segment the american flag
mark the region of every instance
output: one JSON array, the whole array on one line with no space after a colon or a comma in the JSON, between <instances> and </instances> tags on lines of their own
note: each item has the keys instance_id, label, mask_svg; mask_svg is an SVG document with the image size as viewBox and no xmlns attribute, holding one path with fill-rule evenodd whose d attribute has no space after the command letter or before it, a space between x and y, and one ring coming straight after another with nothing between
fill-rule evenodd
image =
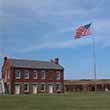
<instances>
[{"instance_id":1,"label":"american flag","mask_svg":"<svg viewBox=\"0 0 110 110\"><path fill-rule=\"evenodd\" d=\"M75 39L79 39L80 37L90 35L91 33L90 29L91 25L91 23L89 24L87 24L83 26L78 27L76 30Z\"/></svg>"}]
</instances>

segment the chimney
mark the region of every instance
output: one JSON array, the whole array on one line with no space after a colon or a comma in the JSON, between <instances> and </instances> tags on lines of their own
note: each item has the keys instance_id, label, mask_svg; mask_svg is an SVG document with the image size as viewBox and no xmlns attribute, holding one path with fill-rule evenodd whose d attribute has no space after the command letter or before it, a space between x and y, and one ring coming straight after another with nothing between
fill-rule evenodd
<instances>
[{"instance_id":1,"label":"chimney","mask_svg":"<svg viewBox=\"0 0 110 110\"><path fill-rule=\"evenodd\" d=\"M55 64L59 64L59 58L55 58L54 61Z\"/></svg>"},{"instance_id":2,"label":"chimney","mask_svg":"<svg viewBox=\"0 0 110 110\"><path fill-rule=\"evenodd\" d=\"M8 58L6 55L4 58L4 60L5 62Z\"/></svg>"}]
</instances>

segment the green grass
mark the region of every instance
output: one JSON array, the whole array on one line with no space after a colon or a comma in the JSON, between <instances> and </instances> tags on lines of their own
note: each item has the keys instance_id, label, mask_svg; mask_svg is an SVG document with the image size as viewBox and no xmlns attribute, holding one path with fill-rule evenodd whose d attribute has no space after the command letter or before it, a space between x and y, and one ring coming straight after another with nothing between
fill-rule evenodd
<instances>
[{"instance_id":1,"label":"green grass","mask_svg":"<svg viewBox=\"0 0 110 110\"><path fill-rule=\"evenodd\" d=\"M23 96L0 96L0 110L110 110L110 93L96 92L98 93L89 92L91 93L68 93L62 94L46 95L37 95Z\"/></svg>"}]
</instances>

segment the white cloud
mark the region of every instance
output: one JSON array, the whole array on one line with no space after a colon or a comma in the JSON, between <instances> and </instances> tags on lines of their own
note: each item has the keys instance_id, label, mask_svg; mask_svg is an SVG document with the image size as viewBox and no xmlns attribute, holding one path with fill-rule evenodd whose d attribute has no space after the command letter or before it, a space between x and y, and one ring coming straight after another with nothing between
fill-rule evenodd
<instances>
[{"instance_id":1,"label":"white cloud","mask_svg":"<svg viewBox=\"0 0 110 110\"><path fill-rule=\"evenodd\" d=\"M90 15L93 16L97 13L96 12L100 11L100 7L101 7L104 1L105 0L101 0L101 2L100 2L97 0L88 1L90 0L84 0L82 4L82 0L72 0L68 2L67 0L63 0L56 2L56 0L11 0L11 2L8 1L10 0L4 0L4 9L6 8L6 10L4 10L4 15L5 14L9 16L16 16L12 19L14 22L14 18L19 19L21 20L21 18L23 23L24 21L25 23L26 18L27 20L29 16L22 18L22 14L20 16L19 14L23 11L25 10L26 11L24 17L27 13L29 15L30 13L31 17L31 19L32 21L34 17L35 18L39 19L38 22L40 21L44 21L51 25L56 26L56 24L63 22L62 23L61 25L64 24L65 20L70 20L70 19L74 21L80 20L81 21L80 19L85 18L83 19L90 17ZM88 10L88 6L89 4L90 8ZM15 12L11 10L16 10ZM21 22L21 21L17 21L17 22ZM20 8L21 9L23 10L21 11ZM20 9L21 12L20 12L19 12Z\"/></svg>"},{"instance_id":2,"label":"white cloud","mask_svg":"<svg viewBox=\"0 0 110 110\"><path fill-rule=\"evenodd\" d=\"M74 40L74 37L73 40L63 41L61 41L57 42L59 41L55 42L51 41L53 42L45 42L39 45L40 44L33 45L29 47L22 49L18 50L20 51L16 50L19 52L24 52L22 53L26 52L29 52L38 50L43 49L49 49L54 48L54 49L58 48L56 49L67 48L74 48L78 46L85 46L91 44L91 39L87 38L80 40Z\"/></svg>"},{"instance_id":3,"label":"white cloud","mask_svg":"<svg viewBox=\"0 0 110 110\"><path fill-rule=\"evenodd\" d=\"M33 0L35 1L31 0L11 0L11 2L8 1L10 0L5 0L3 1L4 3L4 8L6 8L10 10L11 8L20 9L20 8L27 9L31 10L34 14L39 15L41 18L41 16L45 17L43 16L55 15L59 16L64 15L64 16L69 15L78 15L82 16L83 15L84 17L84 14L90 14L90 12L97 11L100 7L103 4L104 0L100 0L102 1L100 2L97 0L88 1L90 0L84 0L82 4L82 0L72 0L68 2L67 0L63 0L56 2L56 0ZM88 4L90 8L89 10L88 8Z\"/></svg>"},{"instance_id":4,"label":"white cloud","mask_svg":"<svg viewBox=\"0 0 110 110\"><path fill-rule=\"evenodd\" d=\"M49 31L45 34L44 32L44 36L40 36L48 40L43 42L43 44L31 45L28 47L20 50L23 52L26 52L33 51L37 49L50 48L70 48L71 46L85 45L89 43L85 40L84 39L83 44L81 39L80 43L76 43L77 41L72 40L66 41L62 39L62 41L57 42L60 36L62 36L63 33L67 33L75 31L76 25L80 25L83 23L87 23L87 21L93 20L95 27L93 34L97 37L97 39L96 37L97 42L102 42L102 40L103 38L103 46L106 41L107 38L106 37L102 38L102 35L106 35L106 34L110 35L109 28L110 30L110 20L101 20L97 19L97 20L93 17L95 16L94 14L98 13L103 5L104 0L100 0L102 1L100 2L97 0L90 1L88 0L84 0L83 4L82 1L83 0L75 0L71 1L63 0L56 2L56 0L34 0L36 1L30 0L11 0L11 2L7 1L9 0L4 0L4 6L9 10L5 10L4 15L6 14L8 17L8 21L12 21L13 24L14 22L14 21L20 23L18 22L28 23L28 20L32 21L34 16L37 20L38 17L39 19L36 23L41 21L45 22L43 21L47 22L47 25L52 25L50 26L54 29L53 30L52 32ZM22 12L10 11L13 9L17 9L19 10L20 8L25 10L29 10L27 12L28 14L32 13L33 17L29 18L26 16L23 17L18 14ZM52 34L54 38L55 37L56 40L53 42L51 38ZM81 19L83 16L85 20L81 20ZM16 21L16 19L20 19L18 20ZM87 6L91 5L90 6L90 7ZM72 26L73 24L73 28Z\"/></svg>"},{"instance_id":5,"label":"white cloud","mask_svg":"<svg viewBox=\"0 0 110 110\"><path fill-rule=\"evenodd\" d=\"M56 32L47 33L44 37L45 38L47 38L47 41L42 42L44 43L32 45L31 46L20 50L19 52L29 52L41 49L54 48L75 48L75 47L88 45L92 43L91 37L95 37L96 42L97 44L101 44L103 48L104 47L105 48L106 47L110 47L110 37L106 36L103 35L106 35L107 32L105 31L110 31L107 29L110 29L110 21L108 20L95 20L95 23L92 25L95 25L95 28L93 27L94 28L93 33L92 35L86 38L83 38L78 40L74 40L74 38L71 40L63 40L62 33L71 32L73 32L74 29L74 31L76 30L72 27L68 28L65 28L60 30L54 31ZM53 39L49 40L50 38L53 34L54 33L54 35L56 39L57 40L53 42L53 40L51 40ZM62 42L60 39L58 42L58 37L61 37L62 38ZM72 36L68 36L71 37L72 39ZM110 34L110 33L108 34L109 36ZM100 34L103 33L102 35Z\"/></svg>"}]
</instances>

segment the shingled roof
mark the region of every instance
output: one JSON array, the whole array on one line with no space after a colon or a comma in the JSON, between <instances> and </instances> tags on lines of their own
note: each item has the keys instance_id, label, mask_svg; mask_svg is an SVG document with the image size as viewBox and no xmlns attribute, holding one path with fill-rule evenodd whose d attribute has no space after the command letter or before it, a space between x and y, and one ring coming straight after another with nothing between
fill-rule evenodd
<instances>
[{"instance_id":1,"label":"shingled roof","mask_svg":"<svg viewBox=\"0 0 110 110\"><path fill-rule=\"evenodd\" d=\"M11 65L11 67L22 68L26 68L39 69L52 69L63 70L63 67L60 65L59 64L55 64L54 62L45 61L41 61L29 60L15 59L8 59Z\"/></svg>"}]
</instances>

